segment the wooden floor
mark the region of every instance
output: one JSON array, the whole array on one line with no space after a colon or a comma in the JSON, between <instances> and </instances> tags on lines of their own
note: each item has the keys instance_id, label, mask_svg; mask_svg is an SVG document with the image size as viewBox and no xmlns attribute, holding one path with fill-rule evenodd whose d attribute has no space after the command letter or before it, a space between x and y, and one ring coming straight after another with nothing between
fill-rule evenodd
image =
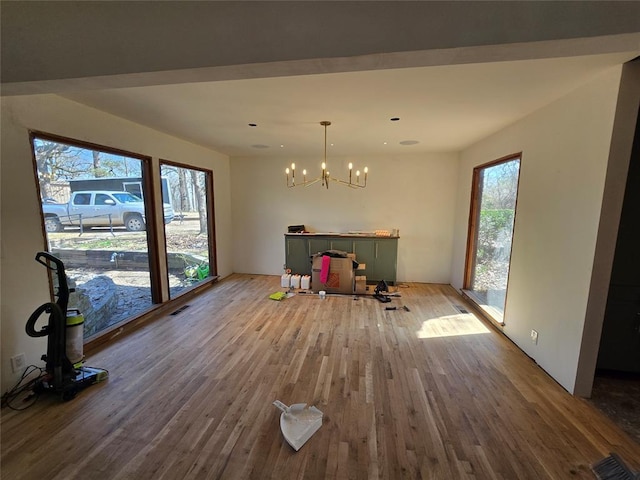
<instances>
[{"instance_id":1,"label":"wooden floor","mask_svg":"<svg viewBox=\"0 0 640 480\"><path fill-rule=\"evenodd\" d=\"M407 305L410 310L385 311L384 305L371 298L298 296L278 302L266 298L279 289L279 277L233 275L199 297L177 316L166 316L91 355L87 363L110 370L109 381L89 388L67 404L48 396L23 412L2 409L1 479L267 479L327 478L544 479L594 478L588 465L615 451L636 469L640 469L640 446L584 400L569 395L508 340L470 314L461 313L458 308L469 308L450 286L410 284L391 305ZM271 403L276 399L289 403L308 402L324 412L324 425L297 453L285 443L279 429L279 412Z\"/></svg>"}]
</instances>

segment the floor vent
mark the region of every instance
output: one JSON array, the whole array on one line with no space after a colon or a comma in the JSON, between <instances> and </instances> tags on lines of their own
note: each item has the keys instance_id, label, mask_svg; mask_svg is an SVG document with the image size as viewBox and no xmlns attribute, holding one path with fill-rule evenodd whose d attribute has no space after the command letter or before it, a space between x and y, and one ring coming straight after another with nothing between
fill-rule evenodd
<instances>
[{"instance_id":1,"label":"floor vent","mask_svg":"<svg viewBox=\"0 0 640 480\"><path fill-rule=\"evenodd\" d=\"M593 465L592 466L592 470L599 480L635 480L640 478L640 474L635 473L629 469L629 468L622 460L619 456L612 452L609 456Z\"/></svg>"},{"instance_id":2,"label":"floor vent","mask_svg":"<svg viewBox=\"0 0 640 480\"><path fill-rule=\"evenodd\" d=\"M189 308L190 305L183 305L183 306L179 308L175 311L170 314L174 316L177 315L186 309Z\"/></svg>"},{"instance_id":3,"label":"floor vent","mask_svg":"<svg viewBox=\"0 0 640 480\"><path fill-rule=\"evenodd\" d=\"M457 305L455 307L460 313L464 314L468 314L470 312L461 306Z\"/></svg>"}]
</instances>

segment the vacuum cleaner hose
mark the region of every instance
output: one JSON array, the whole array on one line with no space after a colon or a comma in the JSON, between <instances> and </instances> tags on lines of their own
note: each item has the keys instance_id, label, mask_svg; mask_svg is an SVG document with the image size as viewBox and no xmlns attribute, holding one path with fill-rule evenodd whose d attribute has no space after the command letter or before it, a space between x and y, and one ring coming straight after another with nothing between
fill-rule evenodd
<instances>
[{"instance_id":1,"label":"vacuum cleaner hose","mask_svg":"<svg viewBox=\"0 0 640 480\"><path fill-rule=\"evenodd\" d=\"M28 335L32 337L41 337L49 335L51 333L46 325L41 330L37 331L35 329L35 324L42 313L49 313L55 316L60 316L57 318L64 318L64 315L59 305L53 302L49 302L41 305L32 313L27 322L25 328Z\"/></svg>"}]
</instances>

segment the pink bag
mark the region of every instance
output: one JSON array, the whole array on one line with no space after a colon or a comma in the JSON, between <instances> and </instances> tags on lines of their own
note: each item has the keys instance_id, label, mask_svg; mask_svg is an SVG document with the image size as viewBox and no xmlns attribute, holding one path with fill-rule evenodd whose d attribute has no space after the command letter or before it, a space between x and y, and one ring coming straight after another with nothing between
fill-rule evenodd
<instances>
[{"instance_id":1,"label":"pink bag","mask_svg":"<svg viewBox=\"0 0 640 480\"><path fill-rule=\"evenodd\" d=\"M322 262L320 274L320 282L324 284L325 283L327 282L329 273L331 257L327 256L329 255L324 255L322 258Z\"/></svg>"}]
</instances>

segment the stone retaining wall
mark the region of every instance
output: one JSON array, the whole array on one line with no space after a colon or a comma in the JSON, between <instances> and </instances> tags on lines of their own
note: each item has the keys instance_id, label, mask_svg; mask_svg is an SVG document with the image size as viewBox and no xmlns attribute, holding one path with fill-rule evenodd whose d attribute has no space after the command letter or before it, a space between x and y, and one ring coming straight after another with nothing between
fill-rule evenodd
<instances>
[{"instance_id":1,"label":"stone retaining wall","mask_svg":"<svg viewBox=\"0 0 640 480\"><path fill-rule=\"evenodd\" d=\"M50 252L64 262L66 268L81 268L86 267L109 270L117 269L141 271L148 271L149 267L148 252L137 252L106 250L90 250L68 249L52 248ZM204 262L206 262L206 258L188 253L168 253L168 269L174 271L176 270L181 271L188 265L199 265Z\"/></svg>"}]
</instances>

